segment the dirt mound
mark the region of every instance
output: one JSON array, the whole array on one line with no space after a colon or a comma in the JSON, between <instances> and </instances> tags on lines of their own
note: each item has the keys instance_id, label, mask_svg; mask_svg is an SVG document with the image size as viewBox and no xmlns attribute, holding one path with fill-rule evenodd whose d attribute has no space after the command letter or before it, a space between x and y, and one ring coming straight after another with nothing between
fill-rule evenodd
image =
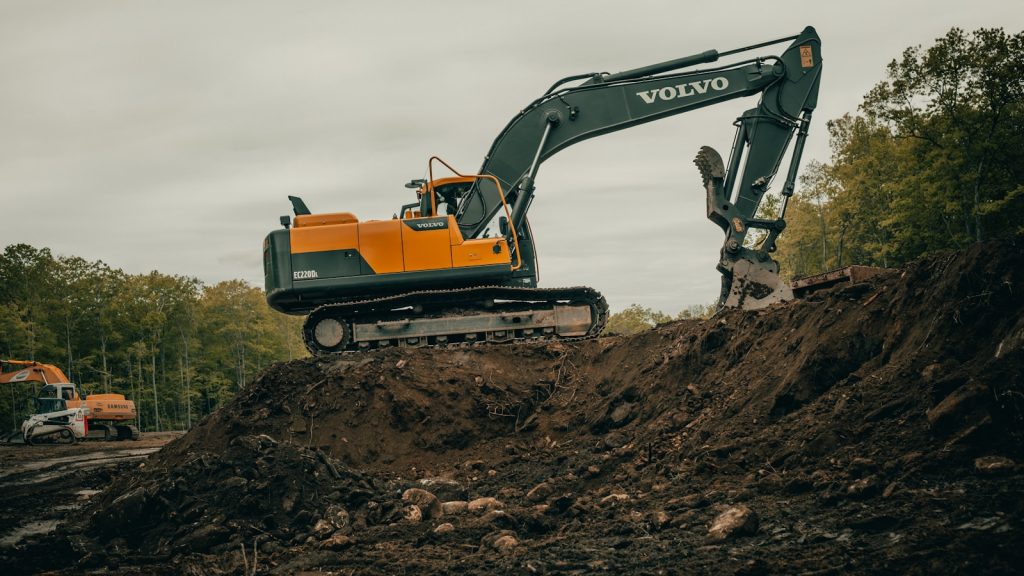
<instances>
[{"instance_id":1,"label":"dirt mound","mask_svg":"<svg viewBox=\"0 0 1024 576\"><path fill-rule=\"evenodd\" d=\"M706 322L679 321L631 338L607 338L583 343L396 350L276 365L259 376L238 398L105 491L67 535L78 552L76 569L108 566L122 573L241 573L255 562L259 573L289 573L317 569L387 574L412 571L474 573L878 573L1013 573L1023 562L1024 416L1024 253L1018 241L975 245L964 252L921 260L904 269L761 312L730 311Z\"/></svg>"}]
</instances>

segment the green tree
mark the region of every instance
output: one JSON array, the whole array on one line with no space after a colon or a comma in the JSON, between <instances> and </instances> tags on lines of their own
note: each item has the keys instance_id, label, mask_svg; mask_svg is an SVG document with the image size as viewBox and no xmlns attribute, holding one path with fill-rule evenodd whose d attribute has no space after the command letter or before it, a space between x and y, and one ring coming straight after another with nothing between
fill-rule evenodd
<instances>
[{"instance_id":1,"label":"green tree","mask_svg":"<svg viewBox=\"0 0 1024 576\"><path fill-rule=\"evenodd\" d=\"M622 311L610 315L604 329L604 334L625 335L632 335L652 328L658 324L669 322L672 318L668 315L634 303Z\"/></svg>"},{"instance_id":2,"label":"green tree","mask_svg":"<svg viewBox=\"0 0 1024 576\"><path fill-rule=\"evenodd\" d=\"M867 94L861 107L869 119L888 127L896 138L912 140L915 160L920 169L911 182L920 190L931 193L925 208L936 213L943 222L944 244L962 245L967 242L1020 232L1022 224L1019 218L1008 217L1007 210L1020 214L1024 176L1024 150L1019 144L1024 128L1024 31L1010 36L1001 29L980 29L970 34L954 27L927 50L919 46L909 48L888 66L888 79L878 84ZM907 213L920 207L908 206Z\"/></svg>"},{"instance_id":3,"label":"green tree","mask_svg":"<svg viewBox=\"0 0 1024 576\"><path fill-rule=\"evenodd\" d=\"M859 115L848 114L827 123L833 155L829 164L808 167L787 217L789 226L779 242L779 259L785 272L802 275L855 263L892 267L930 252L962 247L969 242L1024 233L1024 149L1018 144L1024 132L1024 32L1010 35L999 29L981 29L969 34L955 27L929 48L911 47L889 64L887 78L875 86L864 98Z\"/></svg>"}]
</instances>

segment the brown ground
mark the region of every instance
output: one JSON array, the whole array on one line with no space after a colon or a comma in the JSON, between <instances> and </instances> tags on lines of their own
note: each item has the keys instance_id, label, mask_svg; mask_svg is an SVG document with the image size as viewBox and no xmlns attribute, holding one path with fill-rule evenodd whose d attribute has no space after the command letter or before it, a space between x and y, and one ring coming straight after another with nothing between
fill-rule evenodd
<instances>
[{"instance_id":1,"label":"brown ground","mask_svg":"<svg viewBox=\"0 0 1024 576\"><path fill-rule=\"evenodd\" d=\"M276 365L259 376L233 402L139 466L106 467L113 482L88 480L103 489L52 536L35 537L0 551L1 572L226 574L322 571L341 574L776 573L1010 574L1024 563L1024 501L1024 252L1019 241L976 245L961 253L930 258L862 284L840 287L762 313L733 311L704 322L676 322L632 338L607 338L576 344L534 344L430 350L394 350ZM40 496L56 503L61 495L20 484L18 501L2 497L12 516ZM708 526L729 509L747 521L716 540ZM499 500L481 510L459 511L442 503L483 497Z\"/></svg>"},{"instance_id":2,"label":"brown ground","mask_svg":"<svg viewBox=\"0 0 1024 576\"><path fill-rule=\"evenodd\" d=\"M181 432L147 433L139 442L111 442L91 441L75 445L18 445L0 444L0 547L0 566L17 558L18 545L29 536L51 532L62 521L78 515L89 499L110 485L113 478L127 471L138 467L145 458L172 440L181 436Z\"/></svg>"}]
</instances>

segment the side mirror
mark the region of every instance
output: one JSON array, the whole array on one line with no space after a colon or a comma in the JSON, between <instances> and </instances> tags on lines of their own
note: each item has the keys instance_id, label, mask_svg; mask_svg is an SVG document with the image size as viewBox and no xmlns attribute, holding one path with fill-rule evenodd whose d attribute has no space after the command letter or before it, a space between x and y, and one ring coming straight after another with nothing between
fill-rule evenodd
<instances>
[{"instance_id":1,"label":"side mirror","mask_svg":"<svg viewBox=\"0 0 1024 576\"><path fill-rule=\"evenodd\" d=\"M282 226L286 229L290 229L291 221L290 216L286 215L282 215L284 216L280 216L280 222Z\"/></svg>"},{"instance_id":2,"label":"side mirror","mask_svg":"<svg viewBox=\"0 0 1024 576\"><path fill-rule=\"evenodd\" d=\"M507 217L501 216L499 219L499 231L502 236L509 236L509 222Z\"/></svg>"}]
</instances>

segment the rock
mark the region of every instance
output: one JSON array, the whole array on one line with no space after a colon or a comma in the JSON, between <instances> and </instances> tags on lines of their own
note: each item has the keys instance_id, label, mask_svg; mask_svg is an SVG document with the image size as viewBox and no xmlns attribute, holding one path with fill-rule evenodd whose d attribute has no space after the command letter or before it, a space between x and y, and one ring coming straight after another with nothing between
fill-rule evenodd
<instances>
[{"instance_id":1,"label":"rock","mask_svg":"<svg viewBox=\"0 0 1024 576\"><path fill-rule=\"evenodd\" d=\"M548 498L554 492L555 488L551 483L547 482L541 482L526 493L526 499L534 503L542 502Z\"/></svg>"},{"instance_id":2,"label":"rock","mask_svg":"<svg viewBox=\"0 0 1024 576\"><path fill-rule=\"evenodd\" d=\"M329 550L337 550L348 547L353 544L353 539L350 537L339 533L335 533L329 538L320 543L319 548Z\"/></svg>"},{"instance_id":3,"label":"rock","mask_svg":"<svg viewBox=\"0 0 1024 576\"><path fill-rule=\"evenodd\" d=\"M468 511L468 502L464 501L450 501L448 502L444 502L441 506L443 515L455 515L462 514Z\"/></svg>"},{"instance_id":4,"label":"rock","mask_svg":"<svg viewBox=\"0 0 1024 576\"><path fill-rule=\"evenodd\" d=\"M419 480L420 487L428 490L442 501L464 500L466 496L465 489L461 483L449 478L430 477Z\"/></svg>"},{"instance_id":5,"label":"rock","mask_svg":"<svg viewBox=\"0 0 1024 576\"><path fill-rule=\"evenodd\" d=\"M403 519L406 521L412 523L420 523L423 519L423 513L419 506L411 504L402 509Z\"/></svg>"},{"instance_id":6,"label":"rock","mask_svg":"<svg viewBox=\"0 0 1024 576\"><path fill-rule=\"evenodd\" d=\"M670 521L670 517L665 511L659 510L651 514L650 519L650 524L655 528L660 529L668 525Z\"/></svg>"},{"instance_id":7,"label":"rock","mask_svg":"<svg viewBox=\"0 0 1024 576\"><path fill-rule=\"evenodd\" d=\"M400 370L406 366L407 362L405 359L401 359L395 364L395 368Z\"/></svg>"},{"instance_id":8,"label":"rock","mask_svg":"<svg viewBox=\"0 0 1024 576\"><path fill-rule=\"evenodd\" d=\"M606 496L601 499L600 502L601 505L612 505L629 500L629 496L624 493L614 493Z\"/></svg>"},{"instance_id":9,"label":"rock","mask_svg":"<svg viewBox=\"0 0 1024 576\"><path fill-rule=\"evenodd\" d=\"M492 497L484 497L482 498L478 498L469 502L467 506L468 511L476 513L498 509L500 509L504 507L503 503Z\"/></svg>"},{"instance_id":10,"label":"rock","mask_svg":"<svg viewBox=\"0 0 1024 576\"><path fill-rule=\"evenodd\" d=\"M329 521L325 519L317 521L312 530L314 536L322 540L335 531L336 527Z\"/></svg>"},{"instance_id":11,"label":"rock","mask_svg":"<svg viewBox=\"0 0 1024 576\"><path fill-rule=\"evenodd\" d=\"M867 497L872 495L877 492L879 485L878 478L872 475L856 481L851 484L847 487L847 494L852 497Z\"/></svg>"},{"instance_id":12,"label":"rock","mask_svg":"<svg viewBox=\"0 0 1024 576\"><path fill-rule=\"evenodd\" d=\"M333 524L336 528L341 529L349 527L351 522L351 518L347 510L337 505L331 505L325 513L325 518Z\"/></svg>"},{"instance_id":13,"label":"rock","mask_svg":"<svg viewBox=\"0 0 1024 576\"><path fill-rule=\"evenodd\" d=\"M402 500L417 505L422 512L424 519L429 519L441 516L443 512L441 503L435 495L426 490L418 488L410 488L405 491L402 496Z\"/></svg>"},{"instance_id":14,"label":"rock","mask_svg":"<svg viewBox=\"0 0 1024 576\"><path fill-rule=\"evenodd\" d=\"M629 437L623 433L617 432L611 432L606 435L603 442L606 448L611 449L621 448L622 447L629 443Z\"/></svg>"},{"instance_id":15,"label":"rock","mask_svg":"<svg viewBox=\"0 0 1024 576\"><path fill-rule=\"evenodd\" d=\"M492 524L503 527L510 528L514 527L516 523L513 517L501 510L491 510L483 515L480 519L479 522L483 524Z\"/></svg>"},{"instance_id":16,"label":"rock","mask_svg":"<svg viewBox=\"0 0 1024 576\"><path fill-rule=\"evenodd\" d=\"M495 549L502 550L509 550L519 545L518 539L513 535L504 535L495 540L492 545Z\"/></svg>"},{"instance_id":17,"label":"rock","mask_svg":"<svg viewBox=\"0 0 1024 576\"><path fill-rule=\"evenodd\" d=\"M620 427L629 422L634 406L634 404L628 402L621 404L611 411L609 417L612 427Z\"/></svg>"},{"instance_id":18,"label":"rock","mask_svg":"<svg viewBox=\"0 0 1024 576\"><path fill-rule=\"evenodd\" d=\"M481 540L481 544L480 548L482 552L489 548L501 551L508 551L519 545L519 541L515 533L509 530L504 530L486 535Z\"/></svg>"},{"instance_id":19,"label":"rock","mask_svg":"<svg viewBox=\"0 0 1024 576\"><path fill-rule=\"evenodd\" d=\"M931 428L936 431L948 428L954 425L978 405L989 393L988 387L981 383L974 381L970 381L953 391L934 407L926 412L926 418Z\"/></svg>"},{"instance_id":20,"label":"rock","mask_svg":"<svg viewBox=\"0 0 1024 576\"><path fill-rule=\"evenodd\" d=\"M936 381L941 376L943 371L941 363L932 363L923 368L920 373L921 380L926 383L930 383Z\"/></svg>"},{"instance_id":21,"label":"rock","mask_svg":"<svg viewBox=\"0 0 1024 576\"><path fill-rule=\"evenodd\" d=\"M436 527L433 531L436 534L445 534L453 532L455 529L454 525L450 523L442 523Z\"/></svg>"},{"instance_id":22,"label":"rock","mask_svg":"<svg viewBox=\"0 0 1024 576\"><path fill-rule=\"evenodd\" d=\"M1012 459L1001 456L985 456L977 458L974 462L975 470L982 473L989 474L999 474L1011 471L1015 468L1016 464Z\"/></svg>"},{"instance_id":23,"label":"rock","mask_svg":"<svg viewBox=\"0 0 1024 576\"><path fill-rule=\"evenodd\" d=\"M749 508L743 505L729 508L715 518L708 532L708 540L712 542L723 542L736 536L756 534L759 528L759 519L757 514Z\"/></svg>"}]
</instances>

